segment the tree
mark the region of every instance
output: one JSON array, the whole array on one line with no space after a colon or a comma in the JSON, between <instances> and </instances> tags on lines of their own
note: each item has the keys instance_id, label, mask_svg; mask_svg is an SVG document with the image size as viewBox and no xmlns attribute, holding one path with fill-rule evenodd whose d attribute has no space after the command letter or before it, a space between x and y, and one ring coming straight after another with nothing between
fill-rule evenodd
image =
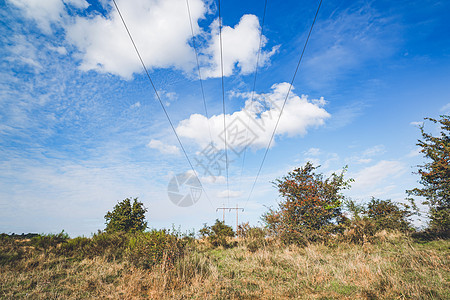
<instances>
[{"instance_id":1,"label":"tree","mask_svg":"<svg viewBox=\"0 0 450 300\"><path fill-rule=\"evenodd\" d=\"M271 210L262 217L270 231L281 236L283 241L302 243L302 242L324 239L330 234L336 231L339 225L344 222L345 218L342 213L341 208L344 196L340 191L350 187L351 179L344 181L345 167L339 175L334 173L326 179L322 174L315 173L316 168L308 161L305 166L294 170L287 175L273 182L283 199L280 203L277 210Z\"/></svg>"},{"instance_id":2,"label":"tree","mask_svg":"<svg viewBox=\"0 0 450 300\"><path fill-rule=\"evenodd\" d=\"M108 211L104 218L105 218L106 222L106 232L115 232L120 231L129 232L144 231L147 227L147 223L145 220L145 213L147 212L147 208L144 207L143 203L138 201L138 198L131 199L127 198L122 201L117 203L114 208L112 212ZM133 203L130 202L133 200Z\"/></svg>"},{"instance_id":3,"label":"tree","mask_svg":"<svg viewBox=\"0 0 450 300\"><path fill-rule=\"evenodd\" d=\"M411 196L422 196L427 200L422 203L429 206L430 228L431 230L449 235L450 225L450 139L449 133L450 131L450 116L442 115L440 120L429 118L424 118L436 124L440 125L441 129L440 135L435 137L430 134L425 132L423 124L420 128L422 136L422 140L418 140L417 145L423 148L420 150L429 161L423 165L419 166L418 174L422 177L419 182L424 187L420 188L415 188L406 192Z\"/></svg>"}]
</instances>

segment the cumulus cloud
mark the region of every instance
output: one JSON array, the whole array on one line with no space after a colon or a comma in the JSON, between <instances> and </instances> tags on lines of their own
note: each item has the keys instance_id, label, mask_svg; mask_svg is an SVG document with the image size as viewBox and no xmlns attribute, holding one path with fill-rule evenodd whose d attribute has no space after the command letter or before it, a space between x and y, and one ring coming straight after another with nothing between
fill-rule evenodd
<instances>
[{"instance_id":1,"label":"cumulus cloud","mask_svg":"<svg viewBox=\"0 0 450 300\"><path fill-rule=\"evenodd\" d=\"M245 108L225 116L227 127L227 141L230 148L235 151L240 151L247 146L257 149L266 147L270 139L289 87L288 83L273 84L271 93L258 95L252 100L250 93L235 94L235 96L246 98ZM302 136L306 134L309 128L323 125L325 120L331 116L323 107L326 103L323 98L310 100L306 95L297 96L292 90L285 107L276 132L276 136ZM196 142L199 146L204 147L211 143L208 125L211 130L214 145L219 149L224 149L223 114L210 117L209 119L200 114L193 114L187 119L180 122L177 127L177 132L180 136L191 139Z\"/></svg>"},{"instance_id":2,"label":"cumulus cloud","mask_svg":"<svg viewBox=\"0 0 450 300\"><path fill-rule=\"evenodd\" d=\"M169 154L178 155L180 152L179 148L177 146L171 145L166 144L158 140L156 140L152 139L148 144L147 146L152 149L155 149L159 151L164 154Z\"/></svg>"},{"instance_id":3,"label":"cumulus cloud","mask_svg":"<svg viewBox=\"0 0 450 300\"><path fill-rule=\"evenodd\" d=\"M7 0L21 10L26 18L33 20L44 34L51 34L54 28L65 30L65 40L79 51L76 55L80 60L80 69L84 71L93 70L102 73L111 73L130 80L134 73L142 73L142 67L120 17L114 6L107 14L92 13L74 16L67 13L67 6L72 7L71 11L86 9L90 4L84 0ZM164 68L174 68L192 76L196 67L194 51L190 44L192 36L185 0L117 0L118 5L142 57L143 61L149 69ZM238 24L233 27L224 26L222 32L223 42L224 76L231 76L236 69L242 74L248 74L254 71L260 43L260 27L258 17L248 14L243 16ZM201 28L197 22L209 13L206 0L190 0L189 5L194 34L202 37L200 60L205 78L221 76L218 18L209 27ZM278 45L270 51L261 51L259 66L268 65L270 57L277 51ZM267 43L267 39L262 35L262 47Z\"/></svg>"},{"instance_id":4,"label":"cumulus cloud","mask_svg":"<svg viewBox=\"0 0 450 300\"><path fill-rule=\"evenodd\" d=\"M241 74L250 74L255 70L257 56L259 49L261 29L258 18L254 15L246 14L241 18L239 23L234 28L227 26L222 26L222 40L224 76L228 76L232 75L235 68L239 68ZM208 56L209 66L203 68L202 74L206 77L221 77L221 59L220 46L219 23L217 18L211 25L211 41L209 46L204 50L204 54ZM274 46L271 51L262 51L259 60L259 67L268 63L270 57L278 50L279 46ZM268 40L262 35L261 46L262 48Z\"/></svg>"},{"instance_id":5,"label":"cumulus cloud","mask_svg":"<svg viewBox=\"0 0 450 300\"><path fill-rule=\"evenodd\" d=\"M189 72L194 66L193 50L188 43L191 37L188 17L185 2L180 0L153 0L147 1L143 0L129 1L121 0L117 2L131 32L144 61L149 68L174 68ZM141 66L134 49L125 30L117 10L113 9L107 17L99 15L90 18L82 17L77 17L72 25L67 26L67 39L81 51L82 62L80 68L84 70L94 70L99 72L112 73L130 79L134 72L141 72ZM198 33L199 29L197 23L199 19L204 17L206 10L204 3L200 0L190 0L191 18Z\"/></svg>"}]
</instances>

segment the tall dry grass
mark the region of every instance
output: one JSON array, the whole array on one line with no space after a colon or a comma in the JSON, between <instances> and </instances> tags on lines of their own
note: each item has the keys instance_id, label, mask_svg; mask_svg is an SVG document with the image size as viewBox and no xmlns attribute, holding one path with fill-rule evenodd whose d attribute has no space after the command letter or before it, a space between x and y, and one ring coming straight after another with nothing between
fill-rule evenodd
<instances>
[{"instance_id":1,"label":"tall dry grass","mask_svg":"<svg viewBox=\"0 0 450 300\"><path fill-rule=\"evenodd\" d=\"M0 297L7 299L16 298L48 299L61 298L75 299L94 298L129 299L282 299L291 298L314 299L450 299L450 242L443 240L420 244L401 234L381 232L373 242L360 245L342 242L327 245L311 244L305 247L284 246L276 241L263 243L249 251L247 242L241 240L236 247L228 249L210 247L199 241L172 265L164 261L150 269L139 268L125 260L112 260L101 256L78 260L51 254L35 253L31 249L20 259L0 265Z\"/></svg>"}]
</instances>

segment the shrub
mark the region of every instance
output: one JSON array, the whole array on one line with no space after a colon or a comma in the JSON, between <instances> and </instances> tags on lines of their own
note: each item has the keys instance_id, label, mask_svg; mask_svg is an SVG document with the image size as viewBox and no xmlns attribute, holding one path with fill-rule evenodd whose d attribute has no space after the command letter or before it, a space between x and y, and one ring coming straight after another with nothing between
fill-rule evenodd
<instances>
[{"instance_id":1,"label":"shrub","mask_svg":"<svg viewBox=\"0 0 450 300\"><path fill-rule=\"evenodd\" d=\"M409 232L413 230L407 218L414 214L413 213L408 205L395 203L390 200L381 200L373 197L367 204L357 204L348 198L345 204L346 208L350 213L350 218L344 225L343 239L346 241L356 243L363 243L367 241L372 241L376 233L384 230L391 231Z\"/></svg>"},{"instance_id":2,"label":"shrub","mask_svg":"<svg viewBox=\"0 0 450 300\"><path fill-rule=\"evenodd\" d=\"M271 210L262 217L268 229L281 238L283 242L303 244L310 241L315 241L326 240L330 234L337 232L340 229L339 224L344 222L345 218L341 211L341 207L344 197L340 191L349 187L352 180L344 180L345 167L339 175L334 173L327 179L321 174L314 173L316 168L309 161L304 167L296 169L280 179L277 179L274 183L283 199L279 204L278 210Z\"/></svg>"},{"instance_id":3,"label":"shrub","mask_svg":"<svg viewBox=\"0 0 450 300\"><path fill-rule=\"evenodd\" d=\"M369 219L374 221L376 231L387 230L396 230L404 232L411 231L412 227L406 218L411 217L412 213L409 209L409 206L402 204L395 203L390 200L385 200L375 199L373 196L371 200L368 204L364 212Z\"/></svg>"},{"instance_id":4,"label":"shrub","mask_svg":"<svg viewBox=\"0 0 450 300\"><path fill-rule=\"evenodd\" d=\"M186 244L186 240L180 239L175 235L165 230L153 230L149 232L136 233L131 236L128 242L126 253L127 259L136 266L146 268L150 268L157 264L164 263L169 266L172 266L179 258L183 256Z\"/></svg>"},{"instance_id":5,"label":"shrub","mask_svg":"<svg viewBox=\"0 0 450 300\"><path fill-rule=\"evenodd\" d=\"M218 220L217 219L213 226L209 227L205 224L203 228L199 231L201 236L206 237L212 246L216 247L221 246L225 248L231 247L233 245L227 242L227 238L236 236L231 226L229 226Z\"/></svg>"},{"instance_id":6,"label":"shrub","mask_svg":"<svg viewBox=\"0 0 450 300\"><path fill-rule=\"evenodd\" d=\"M43 234L35 236L31 238L31 245L32 245L38 249L40 249L46 251L50 249L50 248L54 248L58 246L57 245L67 241L69 238L68 234L64 232L64 229L61 233L55 234Z\"/></svg>"},{"instance_id":7,"label":"shrub","mask_svg":"<svg viewBox=\"0 0 450 300\"><path fill-rule=\"evenodd\" d=\"M117 259L121 259L124 255L125 249L129 239L129 235L123 232L118 232L108 233L99 231L90 238L82 237L71 239L62 244L60 248L55 249L55 253L69 257L74 257L79 259L88 258L92 258L98 256L104 256L106 259L111 261Z\"/></svg>"}]
</instances>

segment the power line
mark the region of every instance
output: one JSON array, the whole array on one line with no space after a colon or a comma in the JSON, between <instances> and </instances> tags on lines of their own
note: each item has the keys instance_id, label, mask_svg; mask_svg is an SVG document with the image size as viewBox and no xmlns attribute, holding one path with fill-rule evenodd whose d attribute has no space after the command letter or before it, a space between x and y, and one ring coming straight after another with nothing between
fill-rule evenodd
<instances>
[{"instance_id":1,"label":"power line","mask_svg":"<svg viewBox=\"0 0 450 300\"><path fill-rule=\"evenodd\" d=\"M185 156L194 174L199 182L201 187L205 194L212 207L211 201L204 188L190 160L180 139L170 118L166 109L165 108L163 103L151 78L138 49L130 32L115 0L112 0L126 30L136 52L144 70L149 81L165 114L176 137Z\"/></svg>"},{"instance_id":2,"label":"power line","mask_svg":"<svg viewBox=\"0 0 450 300\"><path fill-rule=\"evenodd\" d=\"M287 93L285 98L278 118L269 142L265 151L263 158L256 176L254 181L249 195L244 206L245 207L250 199L259 176L263 166L276 131L282 114L288 98L293 84L304 54L316 20L323 0L320 0L319 4L312 23L306 40L300 57L294 73Z\"/></svg>"},{"instance_id":3,"label":"power line","mask_svg":"<svg viewBox=\"0 0 450 300\"><path fill-rule=\"evenodd\" d=\"M210 138L211 140L211 144L213 144L213 142L210 125L209 122L209 117L206 103L203 85L203 82L200 69L198 55L197 47L196 47L194 34L193 27L190 10L189 1L190 0L186 0L187 7L190 25L192 36L192 40L193 46L195 53L196 60L198 72L199 80L200 83L202 96L204 105L205 113L207 120Z\"/></svg>"},{"instance_id":4,"label":"power line","mask_svg":"<svg viewBox=\"0 0 450 300\"><path fill-rule=\"evenodd\" d=\"M221 17L220 0L218 0L218 4L219 26L219 37L220 49L221 71L222 95L223 116L224 132L225 155L226 157L226 176L227 190L228 206L229 204L229 170L228 163L227 142L226 121L225 100L224 78L223 55L222 34L222 22Z\"/></svg>"},{"instance_id":5,"label":"power line","mask_svg":"<svg viewBox=\"0 0 450 300\"><path fill-rule=\"evenodd\" d=\"M262 20L261 26L261 30L259 40L259 46L255 68L253 81L253 85L251 95L251 103L253 102L255 89L256 89L256 84L257 72L259 64L259 60L262 47L262 36L265 22L265 18L267 5L267 0L265 0L265 1ZM247 149L249 145L247 145L244 149L243 158L241 167L240 178L239 187L241 187L242 183L242 176L245 162ZM250 121L250 115L248 115L246 130L246 136L245 141L247 141L248 137L248 129Z\"/></svg>"}]
</instances>

